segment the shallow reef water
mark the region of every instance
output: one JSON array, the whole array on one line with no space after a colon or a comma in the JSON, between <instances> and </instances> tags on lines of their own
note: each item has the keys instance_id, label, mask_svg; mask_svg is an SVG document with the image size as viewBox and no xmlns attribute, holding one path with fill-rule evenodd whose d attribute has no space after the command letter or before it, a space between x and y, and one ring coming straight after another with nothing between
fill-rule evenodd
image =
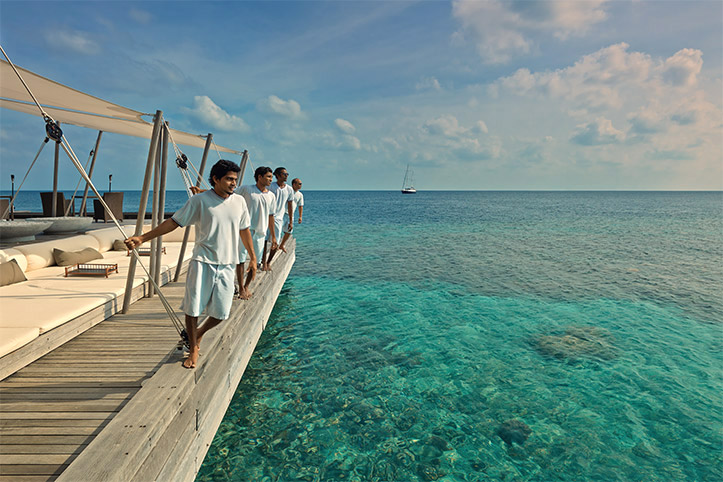
<instances>
[{"instance_id":1,"label":"shallow reef water","mask_svg":"<svg viewBox=\"0 0 723 482\"><path fill-rule=\"evenodd\" d=\"M723 300L723 196L719 193L419 193L413 200L394 193L311 193L306 194L305 224L297 229L297 261L199 473L198 481L435 481L679 481L723 480L722 328ZM465 222L455 222L449 212L465 212Z\"/></svg>"}]
</instances>

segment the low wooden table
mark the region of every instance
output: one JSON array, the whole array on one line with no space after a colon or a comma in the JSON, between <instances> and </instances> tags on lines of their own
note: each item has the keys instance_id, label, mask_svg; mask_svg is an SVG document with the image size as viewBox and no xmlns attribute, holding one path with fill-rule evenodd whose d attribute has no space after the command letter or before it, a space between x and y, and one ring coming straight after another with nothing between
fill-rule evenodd
<instances>
[{"instance_id":1,"label":"low wooden table","mask_svg":"<svg viewBox=\"0 0 723 482\"><path fill-rule=\"evenodd\" d=\"M65 268L65 277L72 276L104 276L108 279L109 274L113 272L118 273L118 264L91 264L79 263Z\"/></svg>"}]
</instances>

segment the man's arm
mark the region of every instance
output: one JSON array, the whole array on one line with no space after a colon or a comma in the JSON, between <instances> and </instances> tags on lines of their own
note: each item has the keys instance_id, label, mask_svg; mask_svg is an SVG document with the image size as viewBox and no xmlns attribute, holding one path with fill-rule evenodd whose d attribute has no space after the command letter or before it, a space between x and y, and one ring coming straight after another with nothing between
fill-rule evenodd
<instances>
[{"instance_id":1,"label":"man's arm","mask_svg":"<svg viewBox=\"0 0 723 482\"><path fill-rule=\"evenodd\" d=\"M293 227L293 203L291 200L287 202L287 206L289 222L289 226L288 227L289 231L291 231Z\"/></svg>"},{"instance_id":2,"label":"man's arm","mask_svg":"<svg viewBox=\"0 0 723 482\"><path fill-rule=\"evenodd\" d=\"M145 242L168 233L179 227L179 225L171 218L169 218L152 230L142 235L130 237L124 241L128 249L134 249Z\"/></svg>"},{"instance_id":3,"label":"man's arm","mask_svg":"<svg viewBox=\"0 0 723 482\"><path fill-rule=\"evenodd\" d=\"M269 216L269 228L271 236L272 243L271 245L271 249L276 249L277 245L277 242L275 232L275 228L274 215L272 214L270 215Z\"/></svg>"},{"instance_id":4,"label":"man's arm","mask_svg":"<svg viewBox=\"0 0 723 482\"><path fill-rule=\"evenodd\" d=\"M240 230L240 236L243 244L250 256L250 262L249 267L247 271L251 273L251 281L255 278L257 267L258 262L257 261L256 253L255 253L252 239L249 228L245 228L247 229Z\"/></svg>"},{"instance_id":5,"label":"man's arm","mask_svg":"<svg viewBox=\"0 0 723 482\"><path fill-rule=\"evenodd\" d=\"M299 212L298 224L300 224L302 223L303 205L299 205L301 206L298 206Z\"/></svg>"}]
</instances>

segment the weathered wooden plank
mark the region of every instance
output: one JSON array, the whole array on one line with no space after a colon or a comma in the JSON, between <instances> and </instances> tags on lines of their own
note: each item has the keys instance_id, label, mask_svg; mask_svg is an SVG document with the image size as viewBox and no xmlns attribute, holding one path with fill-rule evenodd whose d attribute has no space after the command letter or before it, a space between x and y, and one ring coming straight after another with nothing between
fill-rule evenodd
<instances>
[{"instance_id":1,"label":"weathered wooden plank","mask_svg":"<svg viewBox=\"0 0 723 482\"><path fill-rule=\"evenodd\" d=\"M86 412L76 411L64 412L60 411L56 412L35 412L19 411L17 412L3 412L1 418L5 420L20 419L47 420L107 420L113 417L117 411L108 411L104 412L98 411L90 411Z\"/></svg>"},{"instance_id":2,"label":"weathered wooden plank","mask_svg":"<svg viewBox=\"0 0 723 482\"><path fill-rule=\"evenodd\" d=\"M41 454L53 454L78 455L88 444L68 444L64 445L52 444L18 444L16 445L0 445L0 455L4 458L3 454L34 454L38 460L45 460L37 456Z\"/></svg>"},{"instance_id":3,"label":"weathered wooden plank","mask_svg":"<svg viewBox=\"0 0 723 482\"><path fill-rule=\"evenodd\" d=\"M100 412L117 411L127 403L126 399L122 400L80 400L51 402L43 401L0 401L0 413L25 411L30 412L70 412L74 411L79 412Z\"/></svg>"},{"instance_id":4,"label":"weathered wooden plank","mask_svg":"<svg viewBox=\"0 0 723 482\"><path fill-rule=\"evenodd\" d=\"M43 378L35 380L31 378L21 378L17 379L8 379L0 386L0 390L9 390L17 388L44 387L52 388L54 386L61 388L71 386L78 388L139 388L145 378L133 378L126 380L116 378L99 381L88 380L83 378L75 380L64 379L64 383L50 383L47 379Z\"/></svg>"},{"instance_id":5,"label":"weathered wooden plank","mask_svg":"<svg viewBox=\"0 0 723 482\"><path fill-rule=\"evenodd\" d=\"M127 387L121 388L109 386L110 387L79 387L75 384L67 384L45 385L40 384L31 386L14 386L2 387L0 390L0 398L4 398L6 395L19 394L26 394L30 395L34 394L53 393L69 393L86 394L89 398L98 395L113 393L124 394L130 394L135 393L136 389L132 387Z\"/></svg>"},{"instance_id":6,"label":"weathered wooden plank","mask_svg":"<svg viewBox=\"0 0 723 482\"><path fill-rule=\"evenodd\" d=\"M102 427L108 424L108 420L76 420L54 419L47 420L33 419L0 419L0 430L12 427L96 427Z\"/></svg>"},{"instance_id":7,"label":"weathered wooden plank","mask_svg":"<svg viewBox=\"0 0 723 482\"><path fill-rule=\"evenodd\" d=\"M3 477L7 477L10 481L16 481L15 476L37 476L42 475L53 476L59 476L68 466L68 464L37 464L9 465L0 464L0 473Z\"/></svg>"},{"instance_id":8,"label":"weathered wooden plank","mask_svg":"<svg viewBox=\"0 0 723 482\"><path fill-rule=\"evenodd\" d=\"M99 433L104 427L95 425L97 426L67 426L45 427L41 426L31 427L3 427L0 430L0 437L3 437L13 435L93 435Z\"/></svg>"},{"instance_id":9,"label":"weathered wooden plank","mask_svg":"<svg viewBox=\"0 0 723 482\"><path fill-rule=\"evenodd\" d=\"M0 482L51 482L57 480L57 476L37 475L22 475L6 476L0 473Z\"/></svg>"},{"instance_id":10,"label":"weathered wooden plank","mask_svg":"<svg viewBox=\"0 0 723 482\"><path fill-rule=\"evenodd\" d=\"M92 399L95 400L127 400L134 392L119 392L115 391L93 392L84 393L76 391L55 390L50 392L46 391L24 391L20 393L4 393L0 401L0 405L5 401L26 401L31 400L45 403L49 402Z\"/></svg>"},{"instance_id":11,"label":"weathered wooden plank","mask_svg":"<svg viewBox=\"0 0 723 482\"><path fill-rule=\"evenodd\" d=\"M57 444L61 445L74 444L87 444L95 437L91 435L16 435L10 435L4 436L0 440L0 445L34 444Z\"/></svg>"}]
</instances>

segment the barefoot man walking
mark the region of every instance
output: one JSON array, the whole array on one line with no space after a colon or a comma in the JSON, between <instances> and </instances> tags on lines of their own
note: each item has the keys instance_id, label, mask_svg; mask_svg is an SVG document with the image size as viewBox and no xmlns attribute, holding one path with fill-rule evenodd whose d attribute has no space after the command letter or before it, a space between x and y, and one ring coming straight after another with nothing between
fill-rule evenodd
<instances>
[{"instance_id":1,"label":"barefoot man walking","mask_svg":"<svg viewBox=\"0 0 723 482\"><path fill-rule=\"evenodd\" d=\"M245 199L249 210L251 235L256 253L261 255L260 263L265 271L268 267L264 258L265 252L265 243L267 232L271 229L272 248L277 240L274 231L274 211L276 203L275 196L267 187L273 182L272 169L262 165L255 170L254 176L256 183L239 187L238 193ZM246 281L243 280L243 264L246 259L246 251L240 246L240 263L237 267L237 277L239 285L239 295L241 299L249 299L251 295L249 288L252 277L251 271L247 272Z\"/></svg>"},{"instance_id":2,"label":"barefoot man walking","mask_svg":"<svg viewBox=\"0 0 723 482\"><path fill-rule=\"evenodd\" d=\"M133 249L145 242L170 232L177 228L193 224L196 229L194 250L188 269L184 297L180 308L184 311L190 349L189 356L182 364L187 368L195 368L198 359L200 343L204 334L229 316L234 294L235 268L239 261L239 239L243 243L251 258L249 269L252 278L256 271L256 257L250 232L250 218L245 200L240 195L234 194L240 170L239 166L230 161L220 160L211 169L209 180L213 188L190 198L183 207L170 218L148 233L128 238L125 243L128 248ZM197 326L198 317L204 312L208 317L201 327Z\"/></svg>"},{"instance_id":3,"label":"barefoot man walking","mask_svg":"<svg viewBox=\"0 0 723 482\"><path fill-rule=\"evenodd\" d=\"M274 215L275 231L280 238L283 231L283 224L285 212L292 226L288 226L289 232L293 226L293 202L294 192L291 186L286 183L288 176L288 171L283 167L277 167L273 173L277 180L276 182L271 184L268 188L276 195L276 206ZM267 259L267 264L270 265L272 259L277 251L276 247L272 246ZM284 248L283 252L286 252Z\"/></svg>"}]
</instances>

